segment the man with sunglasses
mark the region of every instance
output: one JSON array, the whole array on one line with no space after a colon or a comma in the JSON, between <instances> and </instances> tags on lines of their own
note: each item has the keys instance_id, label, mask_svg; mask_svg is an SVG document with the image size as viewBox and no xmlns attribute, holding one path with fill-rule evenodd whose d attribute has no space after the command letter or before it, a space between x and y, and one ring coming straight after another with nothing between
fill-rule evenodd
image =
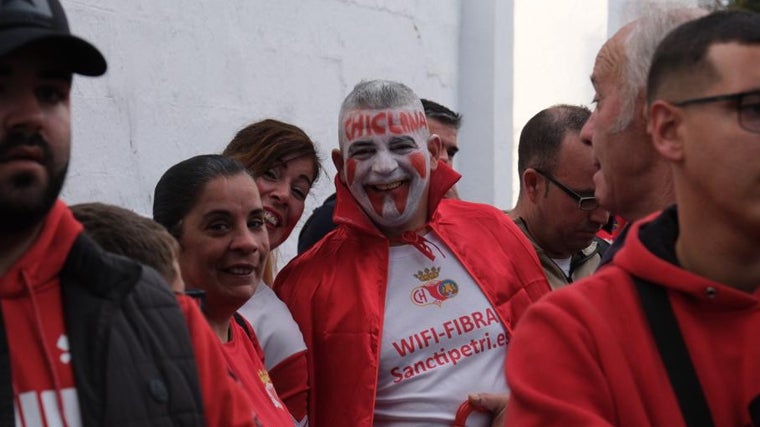
<instances>
[{"instance_id":1,"label":"man with sunglasses","mask_svg":"<svg viewBox=\"0 0 760 427\"><path fill-rule=\"evenodd\" d=\"M509 215L533 243L550 284L555 289L591 274L595 271L608 244L595 235L609 219L609 213L601 207L594 196L593 176L596 169L592 162L591 147L580 139L579 132L591 113L586 107L567 105L557 105L541 111L528 121L521 132L518 149L518 170L520 178L520 191L516 205Z\"/></svg>"},{"instance_id":2,"label":"man with sunglasses","mask_svg":"<svg viewBox=\"0 0 760 427\"><path fill-rule=\"evenodd\" d=\"M609 265L590 278L544 297L523 317L512 342L506 370L513 394L508 413L508 426L760 426L760 224L760 15L749 12L718 12L680 26L663 39L653 56L645 100L654 149L668 164L672 172L676 204L633 224L623 247Z\"/></svg>"}]
</instances>

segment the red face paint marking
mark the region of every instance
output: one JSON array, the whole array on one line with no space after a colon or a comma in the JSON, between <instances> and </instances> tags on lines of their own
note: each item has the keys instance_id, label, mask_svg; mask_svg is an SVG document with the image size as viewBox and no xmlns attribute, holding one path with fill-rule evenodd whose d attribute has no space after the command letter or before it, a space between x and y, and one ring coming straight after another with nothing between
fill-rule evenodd
<instances>
[{"instance_id":1,"label":"red face paint marking","mask_svg":"<svg viewBox=\"0 0 760 427\"><path fill-rule=\"evenodd\" d=\"M406 208L406 204L408 200L409 184L405 183L400 187L394 190L392 194L393 200L396 207L399 213L403 214Z\"/></svg>"},{"instance_id":2,"label":"red face paint marking","mask_svg":"<svg viewBox=\"0 0 760 427\"><path fill-rule=\"evenodd\" d=\"M402 129L406 133L411 133L412 131L411 129L410 118L408 114L404 112L400 112L399 115L400 120Z\"/></svg>"},{"instance_id":3,"label":"red face paint marking","mask_svg":"<svg viewBox=\"0 0 760 427\"><path fill-rule=\"evenodd\" d=\"M423 126L427 127L427 123L425 114L423 112L419 112L417 113L419 120L419 127L423 127Z\"/></svg>"},{"instance_id":4,"label":"red face paint marking","mask_svg":"<svg viewBox=\"0 0 760 427\"><path fill-rule=\"evenodd\" d=\"M385 123L381 120L386 118L386 112L381 112L372 117L371 122L372 128L372 132L377 135L381 135L385 134L386 130Z\"/></svg>"},{"instance_id":5,"label":"red face paint marking","mask_svg":"<svg viewBox=\"0 0 760 427\"><path fill-rule=\"evenodd\" d=\"M414 132L416 130L420 127L418 117L415 113L411 112L410 112L408 116L410 121L410 132Z\"/></svg>"},{"instance_id":6,"label":"red face paint marking","mask_svg":"<svg viewBox=\"0 0 760 427\"><path fill-rule=\"evenodd\" d=\"M404 113L399 112L395 119L392 112L388 112L388 117L387 121L388 127L391 133L396 134L403 134L403 129L400 125L400 120L399 116Z\"/></svg>"},{"instance_id":7,"label":"red face paint marking","mask_svg":"<svg viewBox=\"0 0 760 427\"><path fill-rule=\"evenodd\" d=\"M356 168L356 160L354 159L348 159L346 162L346 174L347 184L349 187L352 186L354 181Z\"/></svg>"},{"instance_id":8,"label":"red face paint marking","mask_svg":"<svg viewBox=\"0 0 760 427\"><path fill-rule=\"evenodd\" d=\"M346 119L344 125L344 131L346 135L347 140L351 141L352 140L360 137L364 134L365 128L363 122L364 116L360 115L353 115Z\"/></svg>"},{"instance_id":9,"label":"red face paint marking","mask_svg":"<svg viewBox=\"0 0 760 427\"><path fill-rule=\"evenodd\" d=\"M425 160L425 154L421 153L422 152L419 152L411 154L411 161L412 165L418 173L422 179L425 179L427 175L427 170Z\"/></svg>"},{"instance_id":10,"label":"red face paint marking","mask_svg":"<svg viewBox=\"0 0 760 427\"><path fill-rule=\"evenodd\" d=\"M379 216L383 216L383 209L386 193L377 192L371 189L367 189L367 195L370 201L375 212Z\"/></svg>"},{"instance_id":11,"label":"red face paint marking","mask_svg":"<svg viewBox=\"0 0 760 427\"><path fill-rule=\"evenodd\" d=\"M367 194L370 201L375 212L378 216L383 216L383 208L388 197L394 204L399 213L403 215L408 200L409 188L409 183L404 183L399 187L389 192L379 192L372 189L367 189Z\"/></svg>"},{"instance_id":12,"label":"red face paint marking","mask_svg":"<svg viewBox=\"0 0 760 427\"><path fill-rule=\"evenodd\" d=\"M344 130L347 140L351 141L364 136L379 135L384 135L390 133L398 135L412 133L427 125L424 113L420 111L409 111L385 110L373 115L356 113L350 116L344 121Z\"/></svg>"},{"instance_id":13,"label":"red face paint marking","mask_svg":"<svg viewBox=\"0 0 760 427\"><path fill-rule=\"evenodd\" d=\"M363 115L364 124L364 128L368 137L372 134L371 122L371 119L369 115Z\"/></svg>"},{"instance_id":14,"label":"red face paint marking","mask_svg":"<svg viewBox=\"0 0 760 427\"><path fill-rule=\"evenodd\" d=\"M353 139L353 133L351 129L351 125L352 121L351 117L350 117L345 120L344 125L344 135L345 133L347 139L349 140Z\"/></svg>"}]
</instances>

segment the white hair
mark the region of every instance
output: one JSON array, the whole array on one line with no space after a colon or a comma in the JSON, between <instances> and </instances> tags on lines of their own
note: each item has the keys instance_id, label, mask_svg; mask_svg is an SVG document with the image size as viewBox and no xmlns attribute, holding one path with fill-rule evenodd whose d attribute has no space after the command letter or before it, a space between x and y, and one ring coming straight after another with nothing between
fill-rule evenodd
<instances>
[{"instance_id":1,"label":"white hair","mask_svg":"<svg viewBox=\"0 0 760 427\"><path fill-rule=\"evenodd\" d=\"M343 102L339 114L339 127L338 131L340 144L345 143L345 136L342 124L347 112L362 109L383 109L410 106L421 111L424 111L420 98L407 86L401 83L387 80L372 80L370 81L362 81L356 85Z\"/></svg>"},{"instance_id":2,"label":"white hair","mask_svg":"<svg viewBox=\"0 0 760 427\"><path fill-rule=\"evenodd\" d=\"M633 120L637 101L641 94L645 91L648 73L655 50L659 44L671 30L684 23L702 17L709 12L705 9L672 4L664 5L660 2L648 2L641 6L642 13L634 22L623 43L625 56L622 66L622 79L620 83L621 103L621 111L613 128L613 132L619 132L627 128Z\"/></svg>"}]
</instances>

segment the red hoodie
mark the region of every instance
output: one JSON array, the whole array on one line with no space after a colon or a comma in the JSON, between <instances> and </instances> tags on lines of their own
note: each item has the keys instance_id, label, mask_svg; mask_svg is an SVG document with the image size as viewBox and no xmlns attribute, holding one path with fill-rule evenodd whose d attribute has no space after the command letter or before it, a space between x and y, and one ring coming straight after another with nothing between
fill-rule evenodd
<instances>
[{"instance_id":1,"label":"red hoodie","mask_svg":"<svg viewBox=\"0 0 760 427\"><path fill-rule=\"evenodd\" d=\"M54 420L60 422L61 409L65 415L65 426L80 425L80 417L67 338L64 326L59 275L71 247L82 228L62 201L57 201L46 218L41 233L31 247L9 270L0 280L0 300L10 354L16 414L29 425L42 425L42 419L49 425Z\"/></svg>"},{"instance_id":2,"label":"red hoodie","mask_svg":"<svg viewBox=\"0 0 760 427\"><path fill-rule=\"evenodd\" d=\"M760 289L750 294L694 274L681 268L676 260L674 247L678 232L675 209L669 209L656 219L649 218L633 224L622 248L608 266L588 278L550 294L529 309L516 330L507 361L507 377L512 393L507 413L507 425L523 427L540 426L606 426L635 427L652 426L683 427L684 423L678 404L643 311L631 275L663 286L666 290L714 420L715 427L737 427L750 426L749 404L760 395Z\"/></svg>"}]
</instances>

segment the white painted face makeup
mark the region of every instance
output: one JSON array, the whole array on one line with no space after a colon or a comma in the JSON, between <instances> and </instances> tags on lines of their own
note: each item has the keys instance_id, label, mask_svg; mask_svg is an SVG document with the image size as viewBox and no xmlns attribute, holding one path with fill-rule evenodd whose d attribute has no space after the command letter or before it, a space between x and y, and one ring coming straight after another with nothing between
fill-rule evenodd
<instances>
[{"instance_id":1,"label":"white painted face makeup","mask_svg":"<svg viewBox=\"0 0 760 427\"><path fill-rule=\"evenodd\" d=\"M355 110L347 113L342 124L345 137L342 149L343 163L343 177L351 193L370 218L382 229L391 229L402 231L424 225L427 214L427 195L431 165L431 156L427 147L427 124L423 111L409 107L379 110Z\"/></svg>"}]
</instances>

